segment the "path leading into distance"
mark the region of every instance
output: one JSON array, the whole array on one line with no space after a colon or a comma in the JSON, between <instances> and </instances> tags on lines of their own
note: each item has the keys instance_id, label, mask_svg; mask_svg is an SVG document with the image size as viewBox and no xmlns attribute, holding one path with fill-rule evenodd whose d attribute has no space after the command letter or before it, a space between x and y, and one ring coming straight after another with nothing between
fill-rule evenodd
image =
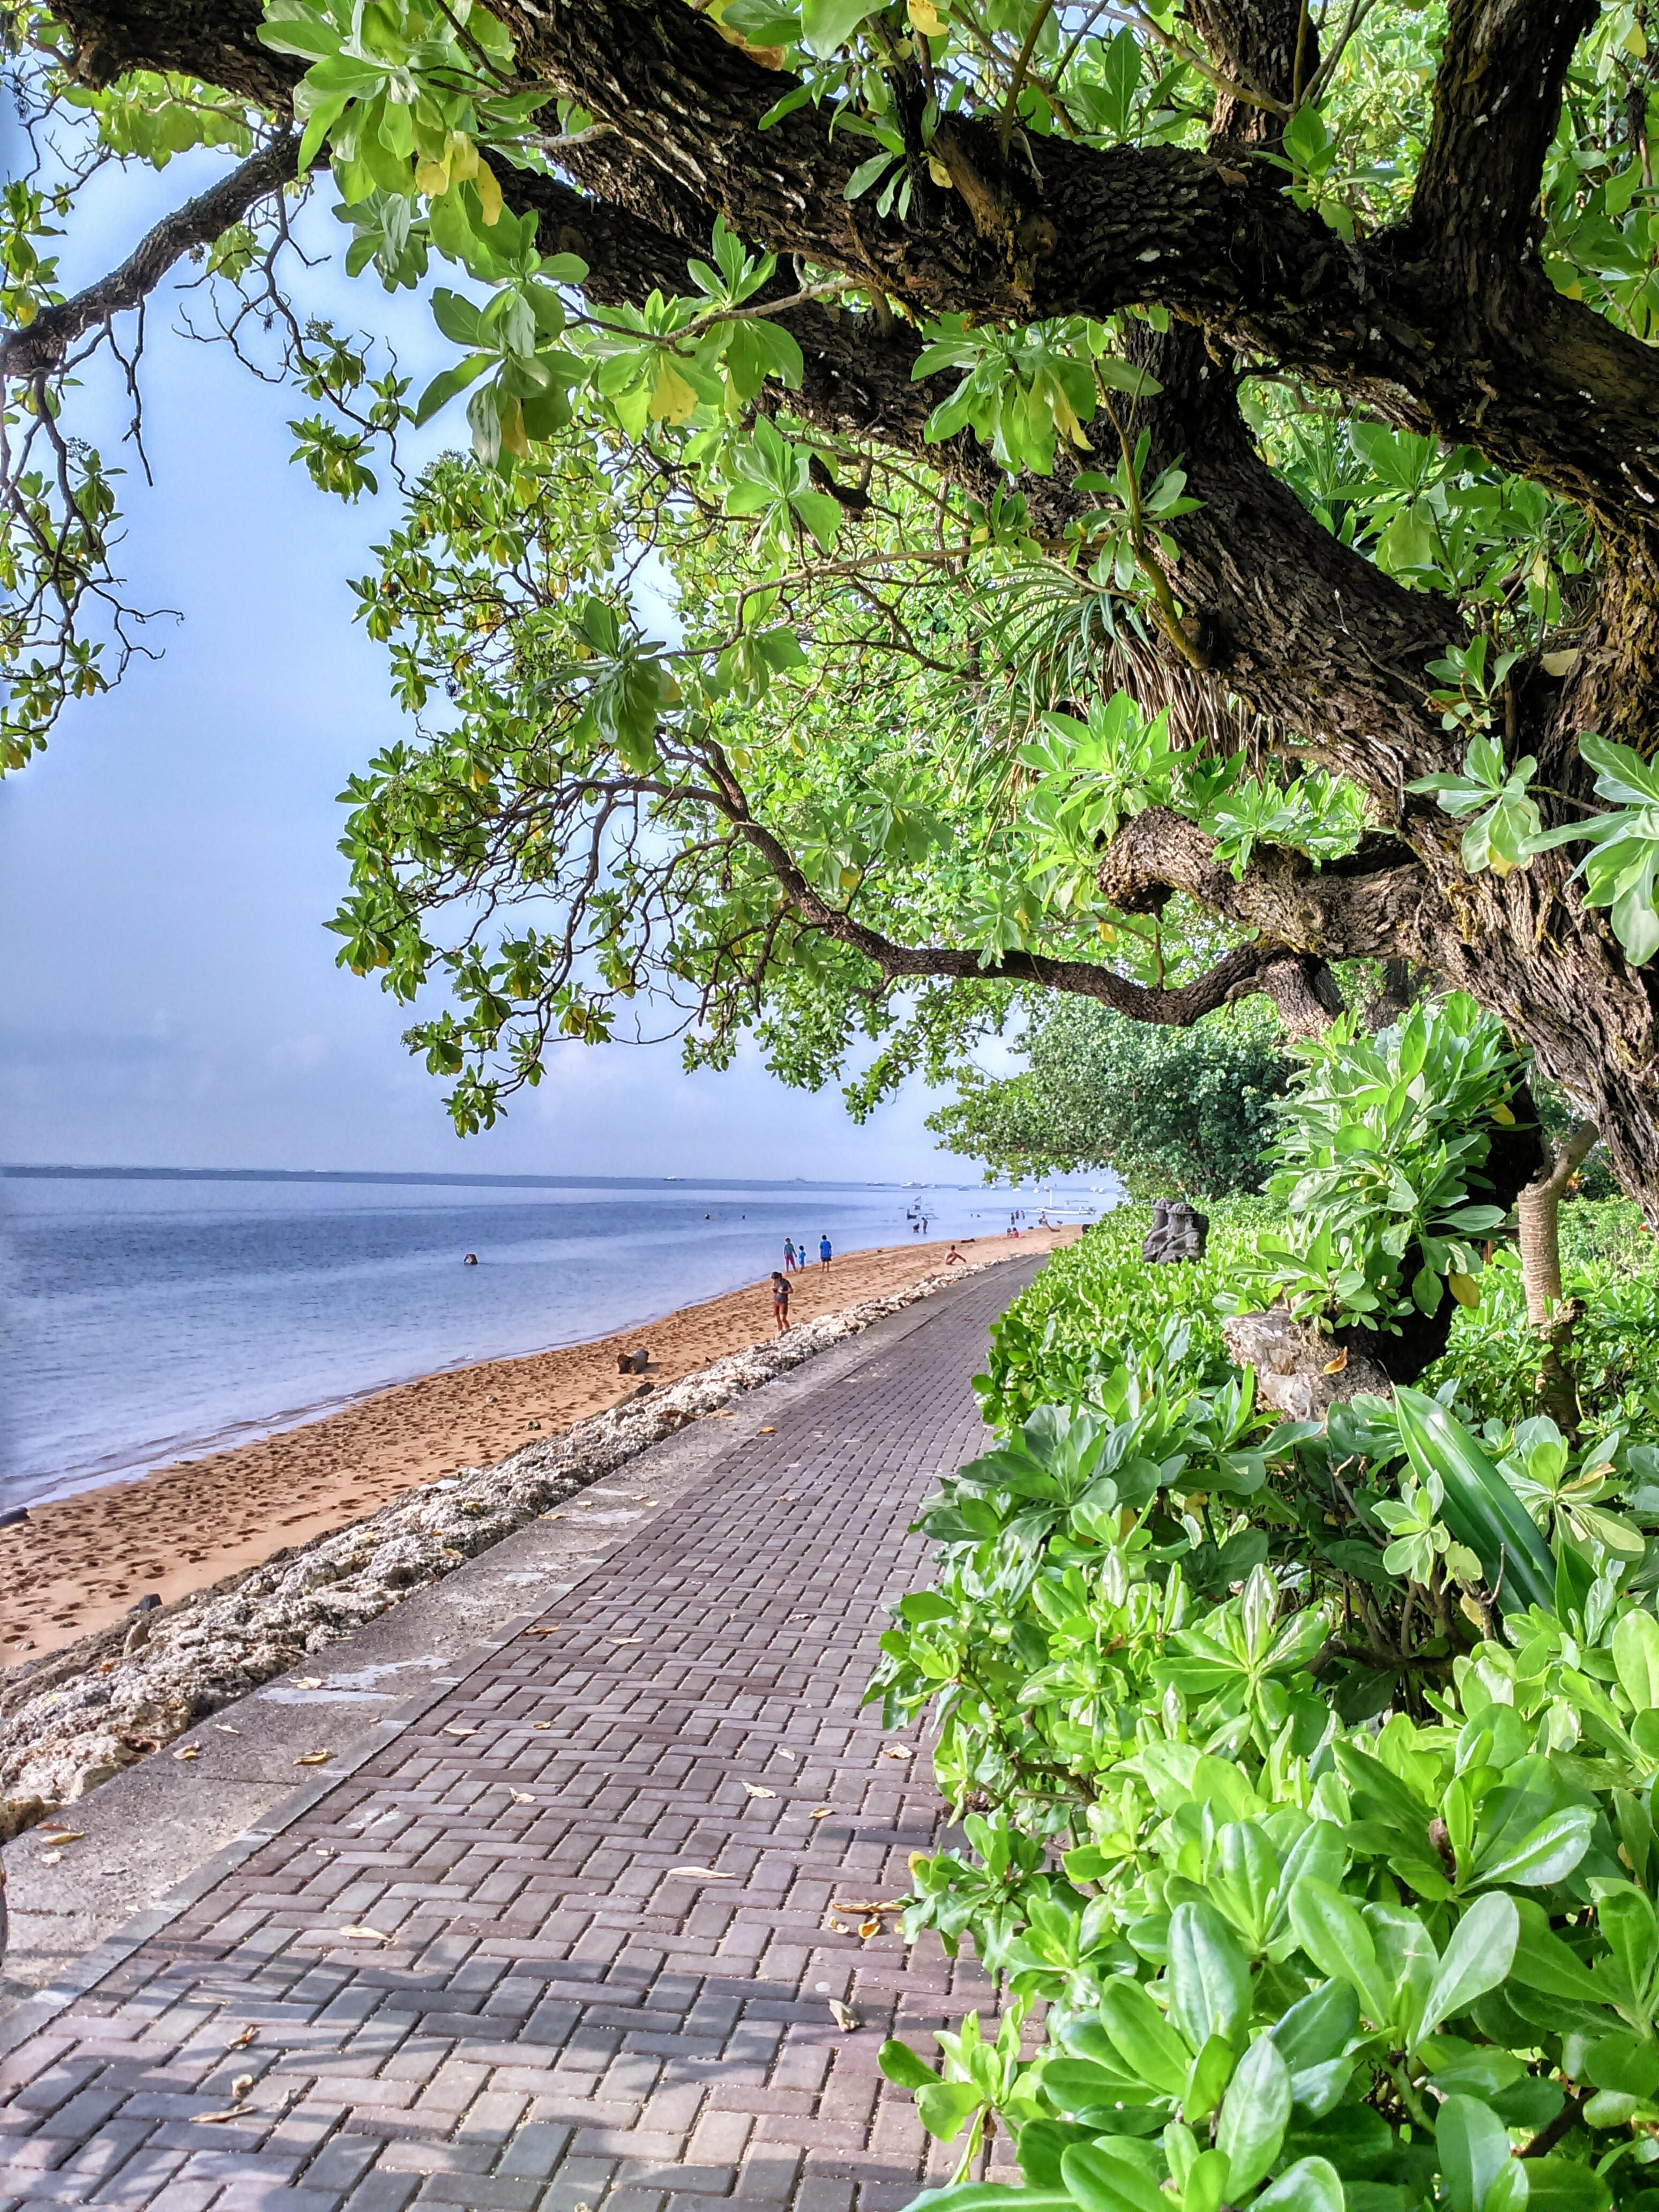
<instances>
[{"instance_id":1,"label":"path leading into distance","mask_svg":"<svg viewBox=\"0 0 1659 2212\"><path fill-rule=\"evenodd\" d=\"M0 2062L0 2210L68 2204L201 2212L386 2212L425 2205L526 2212L896 2212L951 2163L878 2073L878 2045L893 2032L920 2045L984 1996L982 1979L928 1938L907 1953L889 1917L867 1938L866 1905L904 1893L909 1852L933 1845L943 1818L925 1757L890 1758L875 1709L860 1710L889 1601L926 1575L927 1545L905 1529L938 1477L983 1443L970 1378L984 1362L987 1325L1036 1270L1022 1261L975 1278L872 1328L856 1365L781 1395L766 1429L735 1440L681 1498L330 1788ZM857 2031L842 2032L830 1998L857 2012ZM647 1491L650 1455L627 1471Z\"/></svg>"}]
</instances>

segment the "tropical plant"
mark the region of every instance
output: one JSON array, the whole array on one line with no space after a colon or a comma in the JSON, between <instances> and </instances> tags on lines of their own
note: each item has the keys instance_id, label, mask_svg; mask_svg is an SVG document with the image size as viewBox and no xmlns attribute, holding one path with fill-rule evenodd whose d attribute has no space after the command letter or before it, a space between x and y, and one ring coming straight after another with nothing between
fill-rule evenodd
<instances>
[{"instance_id":1,"label":"tropical plant","mask_svg":"<svg viewBox=\"0 0 1659 2212\"><path fill-rule=\"evenodd\" d=\"M1285 1235L1264 1234L1242 1273L1247 1292L1279 1293L1296 1314L1397 1331L1402 1316L1434 1316L1448 1296L1466 1305L1479 1299L1480 1244L1504 1222L1516 1184L1513 1177L1495 1205L1487 1170L1499 1131L1517 1128L1516 1099L1531 1121L1522 1065L1498 1021L1462 994L1440 1002L1418 1001L1397 1024L1369 1036L1346 1015L1299 1049L1307 1066L1273 1109L1279 1124L1268 1198L1281 1204L1292 1225Z\"/></svg>"}]
</instances>

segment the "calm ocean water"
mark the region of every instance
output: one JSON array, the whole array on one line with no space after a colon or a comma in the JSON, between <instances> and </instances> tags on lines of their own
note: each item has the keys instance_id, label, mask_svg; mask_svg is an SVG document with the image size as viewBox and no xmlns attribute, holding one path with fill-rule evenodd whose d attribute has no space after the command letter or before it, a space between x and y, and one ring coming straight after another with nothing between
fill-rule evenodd
<instances>
[{"instance_id":1,"label":"calm ocean water","mask_svg":"<svg viewBox=\"0 0 1659 2212\"><path fill-rule=\"evenodd\" d=\"M444 1367L592 1339L732 1288L780 1265L783 1239L830 1236L838 1252L906 1241L908 1207L925 1206L933 1237L1000 1231L1014 1203L1036 1212L1039 1202L980 1188L638 1183L551 1188L12 1176L0 1177L0 1219L8 1288L0 1316L0 1506L45 1499L282 1427L377 1388Z\"/></svg>"}]
</instances>

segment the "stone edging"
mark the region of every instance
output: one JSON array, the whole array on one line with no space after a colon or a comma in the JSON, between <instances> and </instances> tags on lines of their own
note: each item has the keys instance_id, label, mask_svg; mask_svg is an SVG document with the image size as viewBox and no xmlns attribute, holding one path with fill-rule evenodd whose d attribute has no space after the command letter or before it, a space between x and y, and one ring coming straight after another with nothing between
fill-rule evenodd
<instances>
[{"instance_id":1,"label":"stone edging","mask_svg":"<svg viewBox=\"0 0 1659 2212\"><path fill-rule=\"evenodd\" d=\"M817 1319L718 1361L640 1401L585 1419L560 1435L531 1443L490 1467L465 1469L406 1492L372 1515L158 1612L94 1634L18 1671L0 1699L0 1838L8 1839L181 1735L185 1729L350 1633L681 1428L709 1416L876 1322L1018 1253L1011 1251Z\"/></svg>"}]
</instances>

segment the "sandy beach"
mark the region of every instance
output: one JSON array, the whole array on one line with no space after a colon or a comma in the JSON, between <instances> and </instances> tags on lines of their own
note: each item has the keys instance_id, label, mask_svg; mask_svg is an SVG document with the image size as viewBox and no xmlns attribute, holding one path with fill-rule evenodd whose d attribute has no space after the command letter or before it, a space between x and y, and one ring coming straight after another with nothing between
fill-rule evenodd
<instances>
[{"instance_id":1,"label":"sandy beach","mask_svg":"<svg viewBox=\"0 0 1659 2212\"><path fill-rule=\"evenodd\" d=\"M763 1281L589 1343L431 1374L259 1440L33 1509L29 1521L0 1533L0 1665L47 1653L119 1618L149 1591L168 1602L376 1510L404 1490L466 1467L497 1461L536 1433L552 1434L622 1401L637 1384L617 1371L619 1352L647 1346L651 1382L669 1382L772 1333L770 1289ZM939 1270L947 1243L921 1241L850 1255L791 1279L793 1319L803 1322L907 1286ZM1035 1231L1015 1241L996 1237L960 1242L974 1261L1051 1249L1078 1232Z\"/></svg>"}]
</instances>

